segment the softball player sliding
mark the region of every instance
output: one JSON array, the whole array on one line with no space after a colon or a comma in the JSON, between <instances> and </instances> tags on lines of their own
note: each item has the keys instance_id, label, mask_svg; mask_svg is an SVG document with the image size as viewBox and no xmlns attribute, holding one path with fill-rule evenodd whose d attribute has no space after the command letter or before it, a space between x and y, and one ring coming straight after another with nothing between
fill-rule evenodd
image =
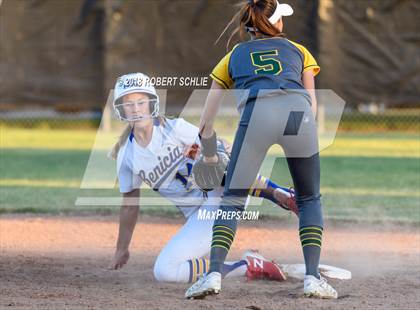
<instances>
[{"instance_id":1,"label":"softball player sliding","mask_svg":"<svg viewBox=\"0 0 420 310\"><path fill-rule=\"evenodd\" d=\"M200 132L204 162L212 163L217 162L216 149L216 136L213 130L213 121L217 112L223 88L230 88L248 90L250 94L243 100L238 100L238 108L241 114L241 119L237 130L227 171L225 186L220 208L224 211L243 210L247 195L247 186L251 185L269 148L274 144L281 145L286 155L289 168L294 184L299 212L299 233L305 261L306 271L304 282L304 295L325 298L337 298L337 293L320 275L318 270L323 229L323 219L320 200L320 169L316 123L314 117L316 113L316 100L314 88L314 76L318 74L320 68L313 57L306 48L301 45L286 39L283 33L283 16L293 15L293 8L287 4L281 4L274 0L247 0L228 26L238 17L239 26L234 33L239 32L243 40L246 30L252 39L236 45L217 65L211 73L213 80L200 123ZM217 294L221 288L221 273L237 227L237 220L216 218L213 229L209 272L186 291L186 298L198 298L210 294Z\"/></svg>"},{"instance_id":2,"label":"softball player sliding","mask_svg":"<svg viewBox=\"0 0 420 310\"><path fill-rule=\"evenodd\" d=\"M135 227L139 209L140 185L144 183L177 206L187 219L186 223L161 251L154 265L154 275L157 281L183 282L195 282L197 278L209 270L209 261L204 257L210 252L211 236L214 219L199 219L199 211L217 211L222 190L218 189L205 193L196 186L190 177L195 155L191 153L191 146L198 142L198 128L182 119L167 119L159 115L159 99L153 86L143 83L149 78L139 72L122 76L117 81L114 91L114 109L118 117L129 124L112 151L110 156L117 159L117 169L120 191L123 195L123 205L120 212L120 225L115 256L110 268L115 269L121 268L129 259L129 244ZM242 260L224 263L221 270L222 275L228 277L247 275L248 278L265 278L284 281L285 277L278 265L269 261L254 251L247 251ZM261 193L260 197L270 199L285 208L294 209L294 203L290 193L260 176L257 183L266 183L267 188L255 192ZM261 184L257 188L262 188Z\"/></svg>"}]
</instances>

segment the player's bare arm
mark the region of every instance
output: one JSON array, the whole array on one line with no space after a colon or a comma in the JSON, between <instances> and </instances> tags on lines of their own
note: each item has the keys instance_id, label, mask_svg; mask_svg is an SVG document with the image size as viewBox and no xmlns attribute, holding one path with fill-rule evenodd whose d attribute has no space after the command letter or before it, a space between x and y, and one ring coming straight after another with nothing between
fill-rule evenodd
<instances>
[{"instance_id":1,"label":"player's bare arm","mask_svg":"<svg viewBox=\"0 0 420 310\"><path fill-rule=\"evenodd\" d=\"M215 118L219 109L224 92L223 87L219 84L213 80L210 91L206 100L202 116L200 120L199 131L202 138L206 139L211 137L214 133L213 127ZM217 163L218 159L217 155L215 155L210 157L204 156L204 162L213 163Z\"/></svg>"},{"instance_id":2,"label":"player's bare arm","mask_svg":"<svg viewBox=\"0 0 420 310\"><path fill-rule=\"evenodd\" d=\"M138 205L140 193L140 189L136 189L128 193L123 193L123 200L120 212L119 230L117 242L116 250L113 261L109 269L120 269L128 262L129 258L129 246L135 226L137 221L139 209Z\"/></svg>"},{"instance_id":3,"label":"player's bare arm","mask_svg":"<svg viewBox=\"0 0 420 310\"><path fill-rule=\"evenodd\" d=\"M302 80L304 88L306 89L310 96L311 100L311 109L314 115L314 117L316 117L317 111L317 101L315 93L315 80L314 76L313 71L309 70L311 71L307 71L302 74Z\"/></svg>"}]
</instances>

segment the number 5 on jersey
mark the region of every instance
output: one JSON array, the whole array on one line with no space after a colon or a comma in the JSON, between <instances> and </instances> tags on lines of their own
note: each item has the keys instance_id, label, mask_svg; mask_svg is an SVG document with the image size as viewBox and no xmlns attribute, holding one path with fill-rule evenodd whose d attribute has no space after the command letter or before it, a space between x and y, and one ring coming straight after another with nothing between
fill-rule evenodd
<instances>
[{"instance_id":1,"label":"number 5 on jersey","mask_svg":"<svg viewBox=\"0 0 420 310\"><path fill-rule=\"evenodd\" d=\"M271 50L265 51L254 52L250 54L253 65L259 69L255 69L255 74L268 74L277 75L282 71L282 67L280 61L272 56L278 56L278 50Z\"/></svg>"}]
</instances>

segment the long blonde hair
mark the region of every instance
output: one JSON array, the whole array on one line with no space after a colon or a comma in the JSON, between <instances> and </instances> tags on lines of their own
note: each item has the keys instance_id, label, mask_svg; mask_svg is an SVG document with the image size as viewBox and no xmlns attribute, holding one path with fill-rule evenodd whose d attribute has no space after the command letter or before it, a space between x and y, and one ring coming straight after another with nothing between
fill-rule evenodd
<instances>
[{"instance_id":1,"label":"long blonde hair","mask_svg":"<svg viewBox=\"0 0 420 310\"><path fill-rule=\"evenodd\" d=\"M114 145L108 154L108 157L112 159L116 160L120 149L126 142L132 131L134 123L128 123L119 137L117 142ZM166 122L166 118L162 116L158 116L154 119L157 119L159 123L159 126L165 126Z\"/></svg>"},{"instance_id":2,"label":"long blonde hair","mask_svg":"<svg viewBox=\"0 0 420 310\"><path fill-rule=\"evenodd\" d=\"M224 29L216 41L216 44L231 25L236 21L238 25L228 39L226 47L229 51L229 46L235 34L239 33L240 41L246 41L246 27L256 28L262 34L271 37L285 37L284 33L279 31L274 25L270 23L269 18L275 12L277 4L277 0L247 0L236 5L240 8Z\"/></svg>"}]
</instances>

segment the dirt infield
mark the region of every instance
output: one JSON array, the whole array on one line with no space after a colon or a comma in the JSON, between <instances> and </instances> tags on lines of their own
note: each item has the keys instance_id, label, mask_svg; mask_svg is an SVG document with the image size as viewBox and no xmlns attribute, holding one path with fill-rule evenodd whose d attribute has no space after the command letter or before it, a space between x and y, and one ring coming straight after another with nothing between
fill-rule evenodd
<instances>
[{"instance_id":1,"label":"dirt infield","mask_svg":"<svg viewBox=\"0 0 420 310\"><path fill-rule=\"evenodd\" d=\"M67 217L1 216L0 221L0 242L1 248L0 271L0 309L87 309L268 309L416 309L420 299L420 237L417 229L408 227L357 226L348 224L343 225L328 223L324 239L322 263L349 269L353 272L353 279L348 281L329 280L339 291L339 299L331 301L302 298L302 282L290 279L283 283L263 281L247 282L243 279L228 279L224 281L222 294L199 301L184 300L183 295L189 284L158 283L154 281L152 271L154 259L163 246L182 224L182 219L141 218L133 238L130 263L120 271L109 271L107 267L113 254L118 224L116 216L96 217ZM241 224L230 258L237 259L246 248L258 248L264 255L282 263L302 263L302 257L295 225L291 223L262 222Z\"/></svg>"}]
</instances>

